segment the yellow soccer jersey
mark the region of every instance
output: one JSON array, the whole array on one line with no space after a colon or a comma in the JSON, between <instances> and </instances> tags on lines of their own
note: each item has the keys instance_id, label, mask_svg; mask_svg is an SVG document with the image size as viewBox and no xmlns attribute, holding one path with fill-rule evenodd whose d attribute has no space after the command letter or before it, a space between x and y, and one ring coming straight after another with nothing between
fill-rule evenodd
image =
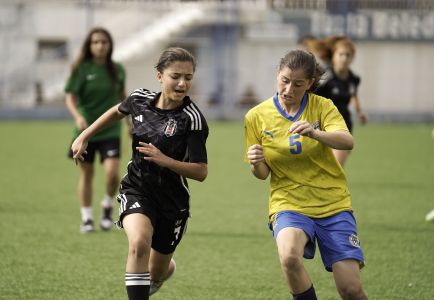
<instances>
[{"instance_id":1,"label":"yellow soccer jersey","mask_svg":"<svg viewBox=\"0 0 434 300\"><path fill-rule=\"evenodd\" d=\"M283 110L277 99L277 94L251 109L245 116L245 133L246 151L253 143L262 145L266 162L271 171L269 202L269 213L270 217L277 212L288 210L296 211L310 217L320 218L329 216L345 210L351 210L350 194L348 190L346 178L340 165L334 156L331 148L313 139L297 134L289 133L290 126L297 120L306 120L317 129L330 132L341 130L348 130L342 117L331 100L309 93L304 96L297 115L290 116Z\"/></svg>"}]
</instances>

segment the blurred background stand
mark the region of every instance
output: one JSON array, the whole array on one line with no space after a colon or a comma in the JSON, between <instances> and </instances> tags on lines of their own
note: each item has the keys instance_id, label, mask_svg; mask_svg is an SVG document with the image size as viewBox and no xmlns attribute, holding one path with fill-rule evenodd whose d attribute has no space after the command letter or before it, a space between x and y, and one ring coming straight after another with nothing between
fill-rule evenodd
<instances>
[{"instance_id":1,"label":"blurred background stand","mask_svg":"<svg viewBox=\"0 0 434 300\"><path fill-rule=\"evenodd\" d=\"M356 43L356 54L353 69L362 79L359 95L364 108L372 121L387 122L434 122L434 86L430 82L434 75L434 1L418 0L373 1L369 0L226 0L192 0L1 0L0 5L0 119L6 112L46 108L48 116L53 106L55 111L64 106L63 87L69 73L71 63L77 56L82 39L92 26L103 26L112 33L115 45L114 59L124 64L127 72L127 92L143 86L156 91L159 87L153 68L160 52L169 46L182 46L193 52L198 61L193 98L209 119L240 120L248 108L240 102L249 87L253 88L259 102L275 94L276 61L289 50L298 47L297 41L300 37L309 35L319 38L337 34L346 34Z\"/></svg>"}]
</instances>

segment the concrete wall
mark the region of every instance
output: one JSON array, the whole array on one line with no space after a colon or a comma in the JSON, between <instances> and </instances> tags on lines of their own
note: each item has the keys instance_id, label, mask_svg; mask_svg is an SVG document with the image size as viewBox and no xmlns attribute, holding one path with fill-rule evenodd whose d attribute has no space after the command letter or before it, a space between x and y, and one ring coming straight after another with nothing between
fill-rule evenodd
<instances>
[{"instance_id":1,"label":"concrete wall","mask_svg":"<svg viewBox=\"0 0 434 300\"><path fill-rule=\"evenodd\" d=\"M0 4L1 28L0 69L0 97L4 95L5 87L13 86L17 90L25 90L36 81L62 78L66 79L72 60L76 58L79 47L90 25L101 25L106 27L112 32L115 42L115 49L133 33L159 17L163 13L162 8L154 7L147 11L134 6L99 6L90 12L81 2L65 1L25 1L21 7L13 1ZM192 95L201 107L208 112L211 117L218 117L222 113L229 118L238 118L243 115L245 108L239 107L238 103L248 88L252 88L258 99L263 100L271 96L275 91L275 79L278 62L285 52L296 47L296 31L292 30L288 36L281 34L265 39L253 38L248 34L249 26L259 26L250 18L240 33L241 38L219 59L211 35L205 31L200 34L182 31L172 36L170 41L162 41L145 55L123 62L127 71L127 91L131 91L139 87L144 87L156 90L159 88L153 67L163 49L169 44L192 45L196 50L198 64ZM402 120L434 120L434 42L371 42L365 41L356 43L357 51L353 67L354 72L361 76L362 80L359 92L363 107L370 115L379 120L397 119ZM51 39L67 39L69 56L65 61L49 62L36 61L36 42L40 38ZM34 103L34 94L14 94L0 103L0 109L7 107L32 107ZM208 102L216 88L216 83L223 81L218 76L225 76L227 98L223 108L209 107ZM228 68L222 73L215 70L222 65ZM261 13L260 22L267 21L267 15ZM199 27L211 25L199 23Z\"/></svg>"},{"instance_id":2,"label":"concrete wall","mask_svg":"<svg viewBox=\"0 0 434 300\"><path fill-rule=\"evenodd\" d=\"M354 71L358 73L362 78L360 89L360 95L364 108L372 114L395 114L400 115L411 113L420 115L425 114L434 115L434 43L391 43L381 42L371 43L366 42L357 44L357 52L354 64Z\"/></svg>"}]
</instances>

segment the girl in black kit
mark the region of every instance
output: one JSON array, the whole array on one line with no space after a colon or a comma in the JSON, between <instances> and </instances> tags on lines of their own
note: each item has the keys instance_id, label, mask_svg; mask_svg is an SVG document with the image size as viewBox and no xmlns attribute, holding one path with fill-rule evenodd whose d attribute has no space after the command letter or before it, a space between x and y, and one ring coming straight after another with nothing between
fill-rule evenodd
<instances>
[{"instance_id":1,"label":"girl in black kit","mask_svg":"<svg viewBox=\"0 0 434 300\"><path fill-rule=\"evenodd\" d=\"M73 158L82 160L89 138L104 127L131 114L132 122L132 144L133 156L128 166L128 172L122 181L118 198L120 215L117 225L125 230L129 244L125 281L129 300L147 299L161 287L162 283L174 273L176 266L172 256L183 235L189 215L189 192L186 178L202 181L207 177L207 154L205 145L208 134L208 127L205 119L200 111L187 95L192 83L196 63L194 57L183 48L169 48L163 52L156 66L158 80L161 86L161 92L156 93L145 89L137 89L120 104L111 108L98 119L77 138L72 145Z\"/></svg>"},{"instance_id":2,"label":"girl in black kit","mask_svg":"<svg viewBox=\"0 0 434 300\"><path fill-rule=\"evenodd\" d=\"M327 46L330 50L330 58L331 66L327 73L325 81L315 90L315 94L331 99L342 115L351 133L353 125L349 108L351 102L354 106L355 110L361 123L364 124L367 122L367 115L362 111L357 94L357 90L361 79L350 70L350 66L353 60L355 53L355 47L351 40L345 37L330 37L326 40ZM337 150L333 149L335 156L341 165L344 166L346 160L351 151L347 150Z\"/></svg>"}]
</instances>

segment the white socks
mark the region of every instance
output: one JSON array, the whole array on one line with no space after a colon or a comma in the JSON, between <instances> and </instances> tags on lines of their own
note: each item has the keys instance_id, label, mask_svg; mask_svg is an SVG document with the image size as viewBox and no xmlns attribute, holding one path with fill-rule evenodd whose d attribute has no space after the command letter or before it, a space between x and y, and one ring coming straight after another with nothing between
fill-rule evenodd
<instances>
[{"instance_id":1,"label":"white socks","mask_svg":"<svg viewBox=\"0 0 434 300\"><path fill-rule=\"evenodd\" d=\"M106 208L108 207L112 207L112 197L106 194L103 199L101 203L102 207Z\"/></svg>"},{"instance_id":2,"label":"white socks","mask_svg":"<svg viewBox=\"0 0 434 300\"><path fill-rule=\"evenodd\" d=\"M92 211L92 207L82 207L80 208L82 220L84 222L88 220L93 220Z\"/></svg>"},{"instance_id":3,"label":"white socks","mask_svg":"<svg viewBox=\"0 0 434 300\"><path fill-rule=\"evenodd\" d=\"M92 207L90 206L88 207L82 207L80 208L82 220L84 222L88 220L93 220ZM102 207L106 208L111 207L112 207L112 197L108 195L105 195L101 203Z\"/></svg>"}]
</instances>

